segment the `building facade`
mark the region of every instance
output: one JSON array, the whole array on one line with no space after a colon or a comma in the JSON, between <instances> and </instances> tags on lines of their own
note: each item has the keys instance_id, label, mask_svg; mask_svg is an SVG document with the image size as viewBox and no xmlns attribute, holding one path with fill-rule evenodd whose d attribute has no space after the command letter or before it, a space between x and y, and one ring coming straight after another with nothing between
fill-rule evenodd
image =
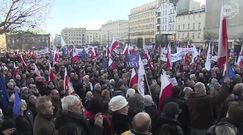
<instances>
[{"instance_id":1,"label":"building facade","mask_svg":"<svg viewBox=\"0 0 243 135\"><path fill-rule=\"evenodd\" d=\"M110 21L105 24L102 25L101 32L101 43L104 44L108 44L106 43L110 44L112 42L113 38L114 38L122 42L126 42L128 39L128 21L126 20L119 20L115 21Z\"/></svg>"},{"instance_id":2,"label":"building facade","mask_svg":"<svg viewBox=\"0 0 243 135\"><path fill-rule=\"evenodd\" d=\"M157 15L157 22L156 26L157 26L156 38L157 44L162 44L163 42L163 37L170 37L169 41L170 40L175 40L176 28L176 17L177 13L176 11L176 7L175 3L171 3L170 0L161 0L159 7L157 10L156 17Z\"/></svg>"},{"instance_id":3,"label":"building facade","mask_svg":"<svg viewBox=\"0 0 243 135\"><path fill-rule=\"evenodd\" d=\"M143 45L156 43L155 42L156 26L156 13L158 5L158 0L151 2L141 6L131 9L129 17L129 38L132 44L135 44L139 46L139 47Z\"/></svg>"},{"instance_id":4,"label":"building facade","mask_svg":"<svg viewBox=\"0 0 243 135\"><path fill-rule=\"evenodd\" d=\"M7 47L9 49L14 49L27 50L32 49L36 50L43 49L47 47L50 47L50 34L28 32L22 32L18 33L11 33L6 35Z\"/></svg>"},{"instance_id":5,"label":"building facade","mask_svg":"<svg viewBox=\"0 0 243 135\"><path fill-rule=\"evenodd\" d=\"M96 44L96 45L101 43L101 30L87 30L86 33L86 40L85 38L86 44Z\"/></svg>"},{"instance_id":6,"label":"building facade","mask_svg":"<svg viewBox=\"0 0 243 135\"><path fill-rule=\"evenodd\" d=\"M201 9L190 11L190 12L177 15L176 22L177 20L177 30L176 35L177 41L180 41L185 42L190 41L194 43L198 43L199 44L204 42L205 23L205 16L206 18L205 8L201 8Z\"/></svg>"},{"instance_id":7,"label":"building facade","mask_svg":"<svg viewBox=\"0 0 243 135\"><path fill-rule=\"evenodd\" d=\"M0 37L0 51L6 50L7 48L6 39L6 35L5 34L1 34Z\"/></svg>"},{"instance_id":8,"label":"building facade","mask_svg":"<svg viewBox=\"0 0 243 135\"><path fill-rule=\"evenodd\" d=\"M85 39L86 37L86 28L64 28L61 32L61 36L62 36L67 46L68 45L85 45L86 41Z\"/></svg>"},{"instance_id":9,"label":"building facade","mask_svg":"<svg viewBox=\"0 0 243 135\"><path fill-rule=\"evenodd\" d=\"M243 1L241 0L208 0L206 2L206 13L207 11L206 18L206 24L205 29L206 27L206 33L211 36L207 38L213 37L212 38L212 40L218 39L219 31L220 15L222 4L225 8L225 10L224 10L227 17L228 29L228 35L229 39L233 40L243 36L243 17L241 13L243 12ZM223 1L226 2L223 4Z\"/></svg>"}]
</instances>

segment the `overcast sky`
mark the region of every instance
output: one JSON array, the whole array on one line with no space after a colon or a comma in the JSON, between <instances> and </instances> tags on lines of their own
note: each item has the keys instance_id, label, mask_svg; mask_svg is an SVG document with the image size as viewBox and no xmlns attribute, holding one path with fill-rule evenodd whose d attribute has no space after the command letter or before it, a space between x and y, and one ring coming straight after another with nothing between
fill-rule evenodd
<instances>
[{"instance_id":1,"label":"overcast sky","mask_svg":"<svg viewBox=\"0 0 243 135\"><path fill-rule=\"evenodd\" d=\"M110 20L126 19L127 20L131 9L149 2L151 2L154 0L52 0L52 5L50 10L50 14L46 22L43 26L46 31L51 33L52 34L59 34L61 30L65 27L85 27L88 29L98 29L102 27L100 26ZM205 0L195 0L200 2L205 3Z\"/></svg>"}]
</instances>

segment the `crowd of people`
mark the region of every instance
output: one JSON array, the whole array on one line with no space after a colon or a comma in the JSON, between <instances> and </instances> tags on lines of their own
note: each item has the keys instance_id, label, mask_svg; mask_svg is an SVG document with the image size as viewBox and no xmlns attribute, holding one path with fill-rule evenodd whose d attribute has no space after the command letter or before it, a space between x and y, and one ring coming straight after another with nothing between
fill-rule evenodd
<instances>
[{"instance_id":1,"label":"crowd of people","mask_svg":"<svg viewBox=\"0 0 243 135\"><path fill-rule=\"evenodd\" d=\"M202 50L201 54L196 58L195 62L191 65L191 59L182 60L173 64L173 69L166 69L165 64L160 59L159 51L149 51L153 64L153 68L145 65L146 76L145 91L145 95L139 94L137 84L130 86L131 69L126 66L125 56L118 56L112 59L116 65L115 68L105 67L101 66L106 58L101 50L96 50L96 58L80 59L74 62L70 56L60 56L58 62L54 64L49 54L44 54L40 58L25 52L19 54L15 52L8 52L1 55L0 65L1 65L0 87L1 97L0 134L7 135L153 135L243 135L243 85L242 81L243 71L240 67L234 64L234 60L230 58L229 62L234 68L234 76L228 77L222 75L222 70L217 66L217 62L212 63L211 71L207 71L204 67L206 56L206 51ZM162 110L158 112L158 106L160 101L161 85L163 82L160 77L163 68L169 77L176 78L178 84L172 87L171 91L172 95L164 100ZM74 92L70 94L65 91L64 80L65 69L66 67L70 82L73 87ZM54 71L55 79L51 81L49 79L49 63L51 63ZM17 71L14 73L14 67L17 67ZM36 75L36 69L40 71ZM19 107L19 113L15 110Z\"/></svg>"}]
</instances>

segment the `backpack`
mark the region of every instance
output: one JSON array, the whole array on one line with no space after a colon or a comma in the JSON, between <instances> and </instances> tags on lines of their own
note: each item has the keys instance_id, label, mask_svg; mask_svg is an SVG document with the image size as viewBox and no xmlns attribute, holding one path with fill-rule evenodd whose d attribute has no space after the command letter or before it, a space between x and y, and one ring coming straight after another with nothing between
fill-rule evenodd
<instances>
[{"instance_id":1,"label":"backpack","mask_svg":"<svg viewBox=\"0 0 243 135\"><path fill-rule=\"evenodd\" d=\"M159 134L160 135L180 135L180 132L179 131L183 130L177 125L164 124L160 127Z\"/></svg>"},{"instance_id":2,"label":"backpack","mask_svg":"<svg viewBox=\"0 0 243 135\"><path fill-rule=\"evenodd\" d=\"M221 122L223 121L219 122L213 125L207 130L206 135L216 135L215 131L216 129L216 127L221 126L226 126L233 129L236 133L236 135L239 135L238 130L235 126L228 122L225 121Z\"/></svg>"}]
</instances>

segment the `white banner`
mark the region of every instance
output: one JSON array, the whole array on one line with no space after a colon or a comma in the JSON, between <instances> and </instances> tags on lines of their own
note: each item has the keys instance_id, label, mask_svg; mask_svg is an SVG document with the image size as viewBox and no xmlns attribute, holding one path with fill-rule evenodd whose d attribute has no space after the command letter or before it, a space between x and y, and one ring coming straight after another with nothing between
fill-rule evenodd
<instances>
[{"instance_id":1,"label":"white banner","mask_svg":"<svg viewBox=\"0 0 243 135\"><path fill-rule=\"evenodd\" d=\"M177 52L181 52L180 51L187 53L190 52L188 53L193 53L194 52L193 48L181 48L177 47Z\"/></svg>"},{"instance_id":2,"label":"white banner","mask_svg":"<svg viewBox=\"0 0 243 135\"><path fill-rule=\"evenodd\" d=\"M176 62L182 59L184 55L185 54L181 51L174 54L171 54L171 59L172 63ZM166 54L166 53L167 52L163 51L161 56L161 60L165 62L167 61Z\"/></svg>"}]
</instances>

